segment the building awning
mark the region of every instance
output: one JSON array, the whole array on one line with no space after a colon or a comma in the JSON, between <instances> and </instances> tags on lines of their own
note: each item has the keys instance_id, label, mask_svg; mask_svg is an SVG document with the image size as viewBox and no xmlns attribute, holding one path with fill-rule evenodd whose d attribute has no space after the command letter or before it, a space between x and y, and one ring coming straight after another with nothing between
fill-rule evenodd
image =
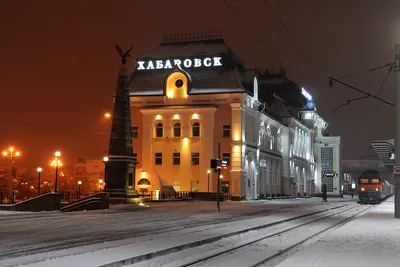
<instances>
[{"instance_id":1,"label":"building awning","mask_svg":"<svg viewBox=\"0 0 400 267\"><path fill-rule=\"evenodd\" d=\"M391 156L394 151L394 139L390 139L388 140L381 140L373 141L372 140L371 145L378 156L384 163L387 167L392 167L395 163L395 161Z\"/></svg>"}]
</instances>

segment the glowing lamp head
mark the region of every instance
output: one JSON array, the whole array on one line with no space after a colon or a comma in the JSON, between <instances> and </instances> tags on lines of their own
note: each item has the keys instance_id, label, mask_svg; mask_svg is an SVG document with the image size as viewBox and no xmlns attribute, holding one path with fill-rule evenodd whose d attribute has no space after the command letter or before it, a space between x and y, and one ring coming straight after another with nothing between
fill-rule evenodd
<instances>
[{"instance_id":1,"label":"glowing lamp head","mask_svg":"<svg viewBox=\"0 0 400 267\"><path fill-rule=\"evenodd\" d=\"M4 156L7 156L8 154L7 150L6 152L5 150L3 153Z\"/></svg>"},{"instance_id":2,"label":"glowing lamp head","mask_svg":"<svg viewBox=\"0 0 400 267\"><path fill-rule=\"evenodd\" d=\"M60 151L56 151L55 154L56 157L60 157L61 156L61 152Z\"/></svg>"},{"instance_id":3,"label":"glowing lamp head","mask_svg":"<svg viewBox=\"0 0 400 267\"><path fill-rule=\"evenodd\" d=\"M105 119L106 118L110 118L111 116L111 114L107 112L107 113L104 114Z\"/></svg>"},{"instance_id":4,"label":"glowing lamp head","mask_svg":"<svg viewBox=\"0 0 400 267\"><path fill-rule=\"evenodd\" d=\"M107 162L109 159L106 155L103 159L104 162Z\"/></svg>"},{"instance_id":5,"label":"glowing lamp head","mask_svg":"<svg viewBox=\"0 0 400 267\"><path fill-rule=\"evenodd\" d=\"M80 181L78 181L78 185L81 185L83 183Z\"/></svg>"},{"instance_id":6,"label":"glowing lamp head","mask_svg":"<svg viewBox=\"0 0 400 267\"><path fill-rule=\"evenodd\" d=\"M38 173L42 172L42 168L40 167L39 167L37 168L37 172L40 172Z\"/></svg>"},{"instance_id":7,"label":"glowing lamp head","mask_svg":"<svg viewBox=\"0 0 400 267\"><path fill-rule=\"evenodd\" d=\"M12 148L11 146L9 149L10 152L13 152L14 150L13 146Z\"/></svg>"},{"instance_id":8,"label":"glowing lamp head","mask_svg":"<svg viewBox=\"0 0 400 267\"><path fill-rule=\"evenodd\" d=\"M99 179L99 182L100 184L104 182L103 181L102 179Z\"/></svg>"},{"instance_id":9,"label":"glowing lamp head","mask_svg":"<svg viewBox=\"0 0 400 267\"><path fill-rule=\"evenodd\" d=\"M17 157L20 156L20 152L18 150L15 154Z\"/></svg>"},{"instance_id":10,"label":"glowing lamp head","mask_svg":"<svg viewBox=\"0 0 400 267\"><path fill-rule=\"evenodd\" d=\"M207 173L210 174L212 172L209 170L207 170Z\"/></svg>"}]
</instances>

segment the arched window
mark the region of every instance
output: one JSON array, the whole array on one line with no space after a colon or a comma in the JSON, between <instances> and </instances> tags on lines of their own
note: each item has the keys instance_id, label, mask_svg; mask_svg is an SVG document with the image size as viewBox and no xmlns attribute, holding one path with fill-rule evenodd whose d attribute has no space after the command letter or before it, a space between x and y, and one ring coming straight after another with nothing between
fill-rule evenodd
<instances>
[{"instance_id":1,"label":"arched window","mask_svg":"<svg viewBox=\"0 0 400 267\"><path fill-rule=\"evenodd\" d=\"M181 124L179 123L175 123L173 127L173 131L174 137L181 137Z\"/></svg>"},{"instance_id":2,"label":"arched window","mask_svg":"<svg viewBox=\"0 0 400 267\"><path fill-rule=\"evenodd\" d=\"M151 185L150 181L148 179L144 178L143 178L138 181L138 185Z\"/></svg>"},{"instance_id":3,"label":"arched window","mask_svg":"<svg viewBox=\"0 0 400 267\"><path fill-rule=\"evenodd\" d=\"M163 137L163 125L162 123L158 123L156 126L156 137Z\"/></svg>"},{"instance_id":4,"label":"arched window","mask_svg":"<svg viewBox=\"0 0 400 267\"><path fill-rule=\"evenodd\" d=\"M192 129L192 136L195 137L199 137L200 135L200 124L199 122L195 122L194 124L193 122Z\"/></svg>"}]
</instances>

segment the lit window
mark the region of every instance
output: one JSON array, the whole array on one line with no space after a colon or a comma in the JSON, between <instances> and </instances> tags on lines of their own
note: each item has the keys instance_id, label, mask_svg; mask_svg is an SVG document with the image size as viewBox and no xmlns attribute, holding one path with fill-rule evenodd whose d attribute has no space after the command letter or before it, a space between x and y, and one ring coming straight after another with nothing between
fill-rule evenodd
<instances>
[{"instance_id":1,"label":"lit window","mask_svg":"<svg viewBox=\"0 0 400 267\"><path fill-rule=\"evenodd\" d=\"M139 180L137 184L140 185L151 185L150 181L148 179L144 178L143 178Z\"/></svg>"},{"instance_id":2,"label":"lit window","mask_svg":"<svg viewBox=\"0 0 400 267\"><path fill-rule=\"evenodd\" d=\"M229 125L223 125L223 131L222 136L225 137L230 137L231 126Z\"/></svg>"},{"instance_id":3,"label":"lit window","mask_svg":"<svg viewBox=\"0 0 400 267\"><path fill-rule=\"evenodd\" d=\"M192 129L192 136L195 137L199 137L200 135L200 123L196 122L194 124L193 122Z\"/></svg>"},{"instance_id":4,"label":"lit window","mask_svg":"<svg viewBox=\"0 0 400 267\"><path fill-rule=\"evenodd\" d=\"M227 161L227 165L229 166L230 164L230 160L231 154L228 152L224 153L222 153L222 160Z\"/></svg>"},{"instance_id":5,"label":"lit window","mask_svg":"<svg viewBox=\"0 0 400 267\"><path fill-rule=\"evenodd\" d=\"M137 126L133 126L132 128L131 126L132 138L138 138L138 127Z\"/></svg>"},{"instance_id":6,"label":"lit window","mask_svg":"<svg viewBox=\"0 0 400 267\"><path fill-rule=\"evenodd\" d=\"M181 135L181 124L179 123L175 123L173 127L173 131L174 137L180 137Z\"/></svg>"},{"instance_id":7,"label":"lit window","mask_svg":"<svg viewBox=\"0 0 400 267\"><path fill-rule=\"evenodd\" d=\"M163 137L163 125L162 123L158 123L156 126L156 137Z\"/></svg>"},{"instance_id":8,"label":"lit window","mask_svg":"<svg viewBox=\"0 0 400 267\"><path fill-rule=\"evenodd\" d=\"M180 165L180 153L178 152L174 153L173 154L173 165Z\"/></svg>"},{"instance_id":9,"label":"lit window","mask_svg":"<svg viewBox=\"0 0 400 267\"><path fill-rule=\"evenodd\" d=\"M155 153L155 165L162 165L162 153Z\"/></svg>"},{"instance_id":10,"label":"lit window","mask_svg":"<svg viewBox=\"0 0 400 267\"><path fill-rule=\"evenodd\" d=\"M192 165L199 165L200 161L199 153L197 152L192 152Z\"/></svg>"}]
</instances>

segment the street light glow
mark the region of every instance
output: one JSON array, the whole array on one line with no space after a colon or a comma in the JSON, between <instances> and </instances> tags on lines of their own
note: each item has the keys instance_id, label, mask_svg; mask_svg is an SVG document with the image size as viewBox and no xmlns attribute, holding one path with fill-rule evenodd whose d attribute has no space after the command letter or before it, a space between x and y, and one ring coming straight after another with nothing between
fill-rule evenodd
<instances>
[{"instance_id":1,"label":"street light glow","mask_svg":"<svg viewBox=\"0 0 400 267\"><path fill-rule=\"evenodd\" d=\"M10 152L13 152L14 150L13 146L12 148L11 146L9 149Z\"/></svg>"},{"instance_id":2,"label":"street light glow","mask_svg":"<svg viewBox=\"0 0 400 267\"><path fill-rule=\"evenodd\" d=\"M39 167L37 168L37 172L40 172L38 173L42 172L42 168L40 167Z\"/></svg>"},{"instance_id":3,"label":"street light glow","mask_svg":"<svg viewBox=\"0 0 400 267\"><path fill-rule=\"evenodd\" d=\"M14 154L16 154L16 156L20 156L20 152L18 151Z\"/></svg>"},{"instance_id":4,"label":"street light glow","mask_svg":"<svg viewBox=\"0 0 400 267\"><path fill-rule=\"evenodd\" d=\"M5 150L3 153L4 156L7 156L8 154L7 150L6 152Z\"/></svg>"},{"instance_id":5,"label":"street light glow","mask_svg":"<svg viewBox=\"0 0 400 267\"><path fill-rule=\"evenodd\" d=\"M104 114L105 119L106 118L110 118L111 116L111 114L107 112L107 113Z\"/></svg>"},{"instance_id":6,"label":"street light glow","mask_svg":"<svg viewBox=\"0 0 400 267\"><path fill-rule=\"evenodd\" d=\"M60 157L61 156L61 152L57 151L56 150L55 155L56 157Z\"/></svg>"},{"instance_id":7,"label":"street light glow","mask_svg":"<svg viewBox=\"0 0 400 267\"><path fill-rule=\"evenodd\" d=\"M103 160L105 162L106 162L110 159L108 157L104 157Z\"/></svg>"},{"instance_id":8,"label":"street light glow","mask_svg":"<svg viewBox=\"0 0 400 267\"><path fill-rule=\"evenodd\" d=\"M209 170L207 170L207 173L210 174L212 172Z\"/></svg>"},{"instance_id":9,"label":"street light glow","mask_svg":"<svg viewBox=\"0 0 400 267\"><path fill-rule=\"evenodd\" d=\"M78 181L78 185L81 185L83 183L80 181Z\"/></svg>"}]
</instances>

